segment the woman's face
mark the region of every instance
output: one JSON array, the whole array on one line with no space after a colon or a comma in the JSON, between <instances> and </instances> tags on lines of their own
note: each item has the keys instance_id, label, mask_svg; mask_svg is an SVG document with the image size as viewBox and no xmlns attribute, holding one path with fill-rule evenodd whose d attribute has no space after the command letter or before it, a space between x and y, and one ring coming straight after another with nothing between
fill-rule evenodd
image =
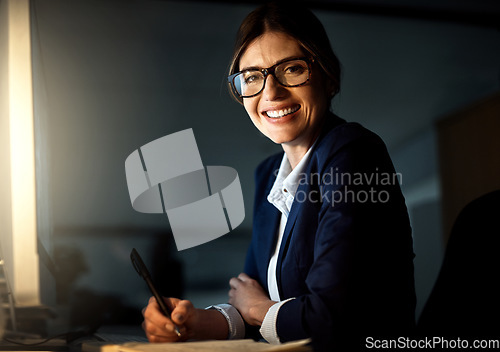
<instances>
[{"instance_id":1,"label":"woman's face","mask_svg":"<svg viewBox=\"0 0 500 352\"><path fill-rule=\"evenodd\" d=\"M311 146L318 134L324 117L330 103L330 93L332 89L327 86L326 79L320 74L320 70L313 65L312 73L308 82L304 85L296 87L285 87L276 82L275 78L271 75L267 77L264 89L257 96L243 99L243 104L253 123L262 133L276 143L307 148ZM301 47L297 40L286 34L278 32L266 32L251 43L240 58L239 67L240 71L250 67L267 68L278 62L288 58L307 57L306 53Z\"/></svg>"}]
</instances>

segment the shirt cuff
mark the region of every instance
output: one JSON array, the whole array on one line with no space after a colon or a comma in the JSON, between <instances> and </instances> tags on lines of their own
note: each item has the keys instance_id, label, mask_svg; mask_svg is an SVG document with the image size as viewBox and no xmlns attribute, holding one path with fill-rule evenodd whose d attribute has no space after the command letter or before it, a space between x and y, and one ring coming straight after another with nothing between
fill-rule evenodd
<instances>
[{"instance_id":1,"label":"shirt cuff","mask_svg":"<svg viewBox=\"0 0 500 352\"><path fill-rule=\"evenodd\" d=\"M204 309L214 309L220 312L224 316L227 321L229 329L228 339L232 340L233 339L243 339L245 336L245 325L243 319L240 314L236 308L229 304L220 304L216 305L212 305Z\"/></svg>"},{"instance_id":2,"label":"shirt cuff","mask_svg":"<svg viewBox=\"0 0 500 352\"><path fill-rule=\"evenodd\" d=\"M279 344L281 343L278 335L277 334L276 324L279 310L283 304L296 298L291 298L286 300L275 303L274 305L270 307L262 323L261 327L259 331L264 339L271 344Z\"/></svg>"}]
</instances>

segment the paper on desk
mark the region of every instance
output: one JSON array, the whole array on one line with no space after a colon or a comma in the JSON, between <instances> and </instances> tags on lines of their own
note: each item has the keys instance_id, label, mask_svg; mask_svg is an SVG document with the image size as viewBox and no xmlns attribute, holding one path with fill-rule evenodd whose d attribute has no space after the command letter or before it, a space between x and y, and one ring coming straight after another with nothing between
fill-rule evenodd
<instances>
[{"instance_id":1,"label":"paper on desk","mask_svg":"<svg viewBox=\"0 0 500 352\"><path fill-rule=\"evenodd\" d=\"M307 339L277 345L273 345L263 342L256 342L250 339L244 340L207 341L202 341L178 343L156 343L155 344L130 342L117 347L120 352L161 352L212 351L217 352L221 351L242 352L312 352L312 348L306 345L311 341Z\"/></svg>"}]
</instances>

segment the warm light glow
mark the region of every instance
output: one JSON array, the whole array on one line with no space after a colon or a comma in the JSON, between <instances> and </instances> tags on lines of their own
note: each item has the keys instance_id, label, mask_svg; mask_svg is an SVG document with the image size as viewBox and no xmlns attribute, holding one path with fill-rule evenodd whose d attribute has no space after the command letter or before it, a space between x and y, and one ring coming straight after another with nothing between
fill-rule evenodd
<instances>
[{"instance_id":1,"label":"warm light glow","mask_svg":"<svg viewBox=\"0 0 500 352\"><path fill-rule=\"evenodd\" d=\"M24 270L15 270L14 277L10 277L17 304L22 305L33 305L38 304L38 294L32 290L34 286L39 287L37 280L39 280L38 270L37 235L35 172L35 155L33 105L33 85L32 74L29 0L8 0L9 38L8 62L9 68L9 105L11 176L12 223L13 249L13 266Z\"/></svg>"}]
</instances>

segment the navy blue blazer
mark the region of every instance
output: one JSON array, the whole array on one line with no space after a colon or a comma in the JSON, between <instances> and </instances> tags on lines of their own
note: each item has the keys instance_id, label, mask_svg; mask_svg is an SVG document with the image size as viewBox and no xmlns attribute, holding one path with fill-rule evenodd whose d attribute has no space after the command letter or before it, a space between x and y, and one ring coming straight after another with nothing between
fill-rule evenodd
<instances>
[{"instance_id":1,"label":"navy blue blazer","mask_svg":"<svg viewBox=\"0 0 500 352\"><path fill-rule=\"evenodd\" d=\"M343 342L362 344L365 336L402 336L414 327L415 292L414 287L412 236L406 206L400 189L401 175L396 174L384 143L378 136L356 123L348 123L334 115L330 114L311 156L298 188L287 222L278 258L276 276L281 299L296 298L282 305L277 318L277 332L282 342L310 337L320 346L331 346ZM276 245L280 212L266 200L277 175L283 152L267 159L258 166L255 177L256 189L254 208L253 233L245 264L245 273L258 281L267 291L267 275L268 263Z\"/></svg>"}]
</instances>

